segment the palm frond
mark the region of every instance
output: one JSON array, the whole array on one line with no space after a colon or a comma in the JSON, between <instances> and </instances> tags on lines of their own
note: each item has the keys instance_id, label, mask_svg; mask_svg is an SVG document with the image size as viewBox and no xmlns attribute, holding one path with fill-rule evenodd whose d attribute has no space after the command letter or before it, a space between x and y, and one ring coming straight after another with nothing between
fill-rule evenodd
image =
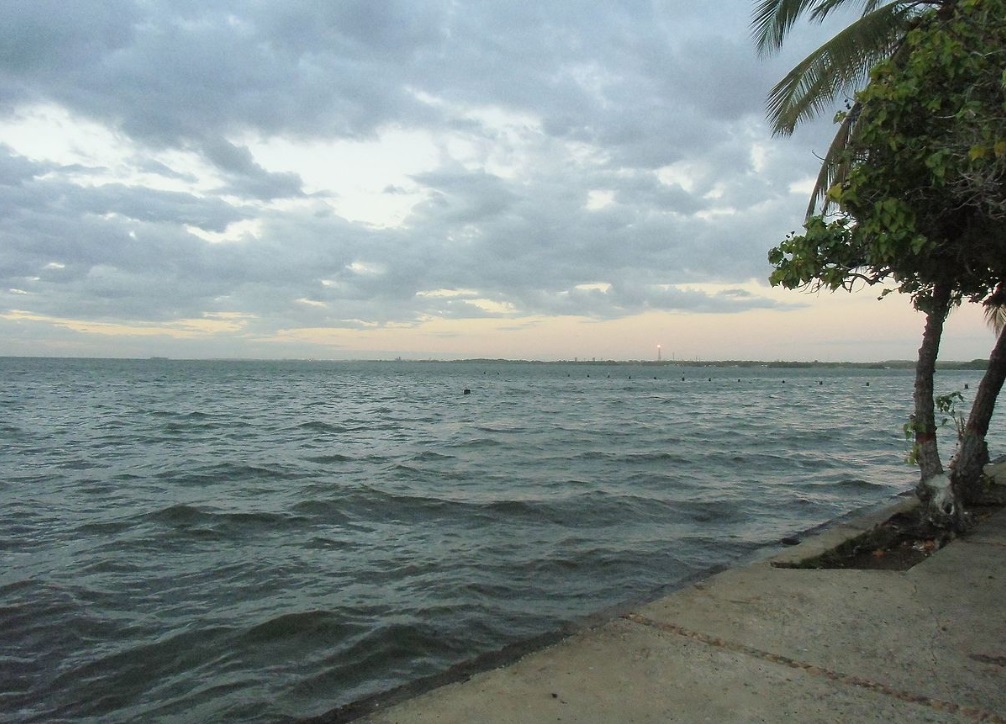
<instances>
[{"instance_id":1,"label":"palm frond","mask_svg":"<svg viewBox=\"0 0 1006 724\"><path fill-rule=\"evenodd\" d=\"M1003 329L1006 328L1006 306L988 306L985 312L986 318L990 326L994 331L997 336L1002 333Z\"/></svg>"},{"instance_id":2,"label":"palm frond","mask_svg":"<svg viewBox=\"0 0 1006 724\"><path fill-rule=\"evenodd\" d=\"M930 2L910 2L906 0L761 0L756 7L752 17L752 32L759 54L769 54L780 49L792 28L802 15L812 22L822 22L833 12L846 6L850 7L859 6L862 15L867 15L886 5L917 5L934 4Z\"/></svg>"},{"instance_id":3,"label":"palm frond","mask_svg":"<svg viewBox=\"0 0 1006 724\"><path fill-rule=\"evenodd\" d=\"M841 183L847 176L851 166L848 160L839 160L847 146L854 132L854 127L861 111L861 105L856 101L842 120L838 130L822 160L822 164L812 192L806 214L808 218L812 216L819 210L822 214L826 213L831 202L828 195L829 190L837 183Z\"/></svg>"},{"instance_id":4,"label":"palm frond","mask_svg":"<svg viewBox=\"0 0 1006 724\"><path fill-rule=\"evenodd\" d=\"M1006 283L1000 283L994 292L984 303L986 320L997 336L1001 334L1006 326Z\"/></svg>"},{"instance_id":5,"label":"palm frond","mask_svg":"<svg viewBox=\"0 0 1006 724\"><path fill-rule=\"evenodd\" d=\"M822 22L834 11L848 5L861 5L861 15L866 15L885 5L896 4L894 5L921 4L919 3L909 3L904 1L892 0L820 0L810 15L810 19L818 22Z\"/></svg>"},{"instance_id":6,"label":"palm frond","mask_svg":"<svg viewBox=\"0 0 1006 724\"><path fill-rule=\"evenodd\" d=\"M801 16L807 14L814 4L822 0L762 0L756 7L752 20L752 31L759 53L765 54L773 52L780 48L792 27Z\"/></svg>"},{"instance_id":7,"label":"palm frond","mask_svg":"<svg viewBox=\"0 0 1006 724\"><path fill-rule=\"evenodd\" d=\"M903 35L913 14L913 8L897 3L891 3L877 8L855 21L813 52L796 66L771 91L768 101L768 114L775 134L790 135L798 123L814 117L831 105L835 97L842 91L851 91L866 80L872 67L881 60L889 56Z\"/></svg>"}]
</instances>

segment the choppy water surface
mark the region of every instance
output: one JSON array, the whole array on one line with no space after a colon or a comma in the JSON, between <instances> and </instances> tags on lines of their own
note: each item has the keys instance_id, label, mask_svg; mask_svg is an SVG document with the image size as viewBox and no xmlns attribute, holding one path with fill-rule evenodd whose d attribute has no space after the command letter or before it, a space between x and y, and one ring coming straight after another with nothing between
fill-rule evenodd
<instances>
[{"instance_id":1,"label":"choppy water surface","mask_svg":"<svg viewBox=\"0 0 1006 724\"><path fill-rule=\"evenodd\" d=\"M272 721L315 715L659 589L703 570L739 560L763 546L911 487L901 427L911 407L912 372L878 370L808 370L470 363L293 363L0 359L0 715L7 721L77 720ZM941 391L977 387L979 372L946 372L937 379Z\"/></svg>"}]
</instances>

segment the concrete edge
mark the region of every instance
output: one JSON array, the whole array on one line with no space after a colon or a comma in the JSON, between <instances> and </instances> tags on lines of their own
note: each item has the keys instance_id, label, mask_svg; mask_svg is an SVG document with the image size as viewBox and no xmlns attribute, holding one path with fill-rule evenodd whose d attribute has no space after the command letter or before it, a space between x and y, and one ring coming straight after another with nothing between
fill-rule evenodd
<instances>
[{"instance_id":1,"label":"concrete edge","mask_svg":"<svg viewBox=\"0 0 1006 724\"><path fill-rule=\"evenodd\" d=\"M477 655L452 666L445 671L394 687L342 705L320 715L295 720L301 724L341 724L359 719L447 685L464 682L477 674L511 665L528 655L555 645L582 632L604 625L638 608L713 577L726 571L761 565L792 564L824 553L859 535L865 533L896 514L911 512L921 504L909 490L877 503L861 507L793 536L801 541L797 544L780 550L785 543L768 544L733 564L710 567L673 584L661 587L649 593L595 613L552 632L509 644L498 650Z\"/></svg>"},{"instance_id":2,"label":"concrete edge","mask_svg":"<svg viewBox=\"0 0 1006 724\"><path fill-rule=\"evenodd\" d=\"M792 566L828 552L856 537L870 531L894 516L900 514L908 514L917 510L922 503L912 494L910 497L899 496L893 502L889 500L877 505L854 511L848 516L837 519L811 531L811 536L802 540L796 545L770 555L764 562L777 566Z\"/></svg>"}]
</instances>

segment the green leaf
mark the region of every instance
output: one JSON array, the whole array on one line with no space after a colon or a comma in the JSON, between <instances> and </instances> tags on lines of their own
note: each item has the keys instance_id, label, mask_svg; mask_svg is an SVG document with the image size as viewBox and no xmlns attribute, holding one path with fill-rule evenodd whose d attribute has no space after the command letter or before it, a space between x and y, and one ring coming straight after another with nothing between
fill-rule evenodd
<instances>
[{"instance_id":1,"label":"green leaf","mask_svg":"<svg viewBox=\"0 0 1006 724\"><path fill-rule=\"evenodd\" d=\"M988 154L988 150L985 146L977 145L970 148L968 155L969 160L973 161L984 158Z\"/></svg>"}]
</instances>

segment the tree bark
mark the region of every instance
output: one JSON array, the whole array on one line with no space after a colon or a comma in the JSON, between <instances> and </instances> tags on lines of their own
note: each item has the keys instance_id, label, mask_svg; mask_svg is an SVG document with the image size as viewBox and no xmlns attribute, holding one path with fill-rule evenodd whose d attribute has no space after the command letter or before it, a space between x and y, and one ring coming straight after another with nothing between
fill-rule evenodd
<instances>
[{"instance_id":1,"label":"tree bark","mask_svg":"<svg viewBox=\"0 0 1006 724\"><path fill-rule=\"evenodd\" d=\"M981 475L983 467L990 460L985 440L998 396L1006 380L1006 327L1000 333L990 356L989 364L978 387L956 458L951 464L951 479L954 492L957 498L966 505L976 504L982 497Z\"/></svg>"},{"instance_id":2,"label":"tree bark","mask_svg":"<svg viewBox=\"0 0 1006 724\"><path fill-rule=\"evenodd\" d=\"M949 310L950 287L946 285L937 285L934 289L930 306L927 312L926 322L922 342L918 354L914 391L914 411L913 420L915 433L916 457L920 470L921 482L925 481L944 472L937 446L934 393L934 380L936 363L945 320Z\"/></svg>"},{"instance_id":3,"label":"tree bark","mask_svg":"<svg viewBox=\"0 0 1006 724\"><path fill-rule=\"evenodd\" d=\"M915 491L923 504L923 515L933 524L939 527L959 530L963 528L963 510L955 497L949 476L945 474L937 447L934 392L935 367L945 320L950 309L951 287L947 284L936 284L926 309L927 317L922 343L919 349L915 383L913 424L915 431L915 452L920 471L920 481Z\"/></svg>"}]
</instances>

